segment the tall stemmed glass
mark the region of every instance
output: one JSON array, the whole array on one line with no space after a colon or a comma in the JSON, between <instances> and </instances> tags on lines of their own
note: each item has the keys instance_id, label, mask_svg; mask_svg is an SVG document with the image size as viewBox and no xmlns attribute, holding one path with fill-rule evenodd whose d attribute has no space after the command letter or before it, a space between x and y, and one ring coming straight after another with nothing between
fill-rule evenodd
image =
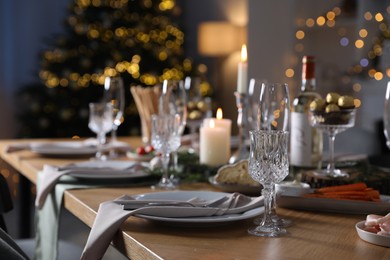
<instances>
[{"instance_id":1,"label":"tall stemmed glass","mask_svg":"<svg viewBox=\"0 0 390 260\"><path fill-rule=\"evenodd\" d=\"M319 129L328 134L329 140L329 162L326 169L322 170L315 171L315 174L322 176L329 176L334 178L343 177L349 177L348 173L342 170L335 168L334 150L334 146L335 138L337 134L346 130L353 127L355 123L356 109L350 108L352 109L343 109L339 111L328 112L326 111L309 111L309 120L312 126Z\"/></svg>"},{"instance_id":2,"label":"tall stemmed glass","mask_svg":"<svg viewBox=\"0 0 390 260\"><path fill-rule=\"evenodd\" d=\"M187 118L187 96L183 81L172 81L164 80L163 87L159 101L159 114L164 115L164 114L173 115L178 114L180 117L180 124L179 133L181 137L184 132L186 126ZM172 152L174 169L178 172L178 156L177 151Z\"/></svg>"},{"instance_id":3,"label":"tall stemmed glass","mask_svg":"<svg viewBox=\"0 0 390 260\"><path fill-rule=\"evenodd\" d=\"M113 124L113 120L112 116L113 110L111 103L89 103L89 121L88 125L91 130L97 134L97 139L98 143L97 148L97 152L94 158L98 160L104 160L108 158L103 154L102 149L106 141L106 134L112 130Z\"/></svg>"},{"instance_id":4,"label":"tall stemmed glass","mask_svg":"<svg viewBox=\"0 0 390 260\"><path fill-rule=\"evenodd\" d=\"M248 92L249 106L249 115L248 122L249 120L251 130L259 129L259 123L258 119L259 113L259 100L262 83L266 83L268 81L264 80L261 80L252 78L249 82Z\"/></svg>"},{"instance_id":5,"label":"tall stemmed glass","mask_svg":"<svg viewBox=\"0 0 390 260\"><path fill-rule=\"evenodd\" d=\"M187 76L184 80L184 87L186 91L187 97L187 114L188 112L187 125L190 131L191 143L191 149L188 151L194 152L198 150L196 143L197 139L197 134L196 134L200 127L204 118L212 117L212 106L210 97L202 97L201 92L201 79L198 77L191 77Z\"/></svg>"},{"instance_id":6,"label":"tall stemmed glass","mask_svg":"<svg viewBox=\"0 0 390 260\"><path fill-rule=\"evenodd\" d=\"M113 118L113 124L111 134L111 142L114 146L117 141L117 128L121 125L124 111L125 103L125 96L124 91L123 82L122 78L118 77L106 77L104 87L105 90L104 95L104 102L111 103L113 110L112 116ZM116 157L117 155L114 148L110 152L111 157Z\"/></svg>"},{"instance_id":7,"label":"tall stemmed glass","mask_svg":"<svg viewBox=\"0 0 390 260\"><path fill-rule=\"evenodd\" d=\"M289 121L290 107L288 85L280 83L274 83L257 80L251 80L251 84L260 89L259 93L257 113L256 115L256 106L252 104L252 110L257 119L257 129L270 131L273 130L278 130L287 131L289 126ZM270 213L275 223L279 226L286 227L291 225L291 220L282 218L279 217L276 212L276 193L273 192L274 197L272 199L271 205L272 205ZM257 224L261 222L261 218L256 218L255 223ZM275 189L275 185L270 188ZM288 176L288 169L287 174Z\"/></svg>"},{"instance_id":8,"label":"tall stemmed glass","mask_svg":"<svg viewBox=\"0 0 390 260\"><path fill-rule=\"evenodd\" d=\"M259 182L263 186L262 193L264 197L264 207L265 209L261 223L257 226L248 229L248 233L258 236L272 237L276 237L288 232L285 229L276 225L272 217L272 201L275 193L274 184L282 181L288 174L289 161L288 160L288 131L268 130L252 130L250 133L250 145L249 168L249 173L253 179Z\"/></svg>"},{"instance_id":9,"label":"tall stemmed glass","mask_svg":"<svg viewBox=\"0 0 390 260\"><path fill-rule=\"evenodd\" d=\"M174 189L176 186L169 177L169 168L170 153L177 151L181 144L180 129L181 120L180 115L169 115L166 114L162 115L152 115L152 133L151 142L153 146L156 150L162 154L163 174L161 179L159 183L151 188L164 189Z\"/></svg>"},{"instance_id":10,"label":"tall stemmed glass","mask_svg":"<svg viewBox=\"0 0 390 260\"><path fill-rule=\"evenodd\" d=\"M387 86L384 103L384 112L383 116L384 126L384 134L386 138L386 144L389 149L390 149L390 80L387 85Z\"/></svg>"}]
</instances>

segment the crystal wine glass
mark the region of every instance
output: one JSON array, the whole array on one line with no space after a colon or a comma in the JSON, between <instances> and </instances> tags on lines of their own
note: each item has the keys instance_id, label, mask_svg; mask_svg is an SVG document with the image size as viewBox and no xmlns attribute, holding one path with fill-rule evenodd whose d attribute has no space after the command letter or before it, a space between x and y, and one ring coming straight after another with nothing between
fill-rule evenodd
<instances>
[{"instance_id":1,"label":"crystal wine glass","mask_svg":"<svg viewBox=\"0 0 390 260\"><path fill-rule=\"evenodd\" d=\"M164 80L162 90L159 101L159 114L169 114L173 115L178 114L180 117L180 130L179 128L180 135L182 135L186 126L187 118L187 96L183 81L172 81Z\"/></svg>"},{"instance_id":2,"label":"crystal wine glass","mask_svg":"<svg viewBox=\"0 0 390 260\"><path fill-rule=\"evenodd\" d=\"M275 237L279 236L288 232L284 228L277 225L272 218L272 202L275 192L274 185L282 181L288 174L289 161L288 160L288 131L270 130L253 130L249 132L250 134L250 145L249 168L249 173L253 179L259 182L263 186L262 193L264 197L264 207L265 209L261 223L257 226L248 229L249 233L256 236Z\"/></svg>"},{"instance_id":3,"label":"crystal wine glass","mask_svg":"<svg viewBox=\"0 0 390 260\"><path fill-rule=\"evenodd\" d=\"M188 126L191 138L191 150L189 151L195 152L198 148L196 144L197 138L196 134L201 125L204 118L212 117L212 106L210 97L202 97L201 92L201 78L197 77L191 77L187 76L184 80L184 87L186 91L187 97L187 111L188 115L187 120L187 126Z\"/></svg>"},{"instance_id":4,"label":"crystal wine glass","mask_svg":"<svg viewBox=\"0 0 390 260\"><path fill-rule=\"evenodd\" d=\"M113 124L113 120L112 116L113 110L111 103L89 103L89 122L88 126L93 132L97 134L97 142L98 140L97 151L95 158L98 160L105 160L106 156L103 155L102 148L106 141L106 134L112 130Z\"/></svg>"},{"instance_id":5,"label":"crystal wine glass","mask_svg":"<svg viewBox=\"0 0 390 260\"><path fill-rule=\"evenodd\" d=\"M387 85L387 86L384 103L384 112L383 116L384 126L384 134L386 138L386 144L389 149L390 149L390 80Z\"/></svg>"},{"instance_id":6,"label":"crystal wine glass","mask_svg":"<svg viewBox=\"0 0 390 260\"><path fill-rule=\"evenodd\" d=\"M180 124L179 133L181 137L184 132L186 126L187 118L187 96L183 81L172 81L164 80L163 84L163 88L160 96L159 103L159 114L163 115L166 114L174 115L177 114L180 116ZM178 156L177 151L172 152L174 170L178 172Z\"/></svg>"},{"instance_id":7,"label":"crystal wine glass","mask_svg":"<svg viewBox=\"0 0 390 260\"><path fill-rule=\"evenodd\" d=\"M118 77L106 77L104 87L105 91L104 92L104 102L111 103L112 105L113 111L112 115L113 119L113 125L111 133L111 145L115 146L117 139L117 130L119 126L120 126L122 122L125 104L125 96L124 91L123 82L122 78ZM116 157L117 155L114 148L110 152L110 157Z\"/></svg>"},{"instance_id":8,"label":"crystal wine glass","mask_svg":"<svg viewBox=\"0 0 390 260\"><path fill-rule=\"evenodd\" d=\"M250 92L253 93L258 92L257 102L255 102L256 98L252 93L251 109L257 124L257 129L262 130L280 130L287 131L289 126L289 117L290 111L288 85L287 84L267 82L263 80L259 80L251 79L250 84ZM276 224L282 227L286 227L291 225L291 220L279 217L276 212L276 193L273 192L274 196L271 203L271 214L272 218ZM262 217L255 219L255 223L258 224L262 221ZM275 189L275 185L271 188Z\"/></svg>"},{"instance_id":9,"label":"crystal wine glass","mask_svg":"<svg viewBox=\"0 0 390 260\"><path fill-rule=\"evenodd\" d=\"M328 134L329 138L329 162L326 169L322 170L316 171L315 174L323 176L338 177L347 177L350 175L346 172L335 168L334 151L334 146L335 138L337 134L346 130L353 127L355 123L356 109L343 109L339 111L328 112L324 111L309 111L309 119L312 126L324 131Z\"/></svg>"},{"instance_id":10,"label":"crystal wine glass","mask_svg":"<svg viewBox=\"0 0 390 260\"><path fill-rule=\"evenodd\" d=\"M181 143L180 129L181 119L179 114L172 115L164 114L162 115L152 115L152 133L151 142L156 151L162 153L163 174L160 182L152 188L165 189L174 189L175 185L169 177L169 168L170 153L175 151L179 148Z\"/></svg>"}]
</instances>

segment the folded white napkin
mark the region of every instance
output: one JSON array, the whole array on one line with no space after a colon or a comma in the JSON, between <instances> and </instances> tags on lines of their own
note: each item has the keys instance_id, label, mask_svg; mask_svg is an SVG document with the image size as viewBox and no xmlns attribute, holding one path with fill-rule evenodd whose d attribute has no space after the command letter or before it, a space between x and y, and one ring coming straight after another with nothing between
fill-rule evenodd
<instances>
[{"instance_id":1,"label":"folded white napkin","mask_svg":"<svg viewBox=\"0 0 390 260\"><path fill-rule=\"evenodd\" d=\"M253 198L237 193L235 193L228 195L228 199L217 207L187 206L150 206L138 208L134 210L123 210L123 206L121 203L129 197L123 196L114 200L101 203L98 210L97 216L94 222L83 252L81 259L85 260L94 259L101 259L106 251L114 235L118 230L123 222L130 216L139 214L171 218L192 217L203 217L230 214L238 214L243 213L249 210L263 205L263 197Z\"/></svg>"}]
</instances>

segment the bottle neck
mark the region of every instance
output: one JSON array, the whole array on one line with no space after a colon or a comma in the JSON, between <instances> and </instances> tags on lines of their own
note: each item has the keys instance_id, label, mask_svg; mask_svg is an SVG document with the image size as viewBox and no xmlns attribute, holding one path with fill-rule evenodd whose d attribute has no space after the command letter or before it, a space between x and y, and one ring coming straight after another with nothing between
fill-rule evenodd
<instances>
[{"instance_id":1,"label":"bottle neck","mask_svg":"<svg viewBox=\"0 0 390 260\"><path fill-rule=\"evenodd\" d=\"M302 92L309 91L315 91L316 89L316 79L314 78L307 79L303 78L302 81L301 90Z\"/></svg>"},{"instance_id":2,"label":"bottle neck","mask_svg":"<svg viewBox=\"0 0 390 260\"><path fill-rule=\"evenodd\" d=\"M306 56L303 58L302 69L302 80L301 91L313 91L316 89L315 70L315 65L314 58L310 56Z\"/></svg>"}]
</instances>

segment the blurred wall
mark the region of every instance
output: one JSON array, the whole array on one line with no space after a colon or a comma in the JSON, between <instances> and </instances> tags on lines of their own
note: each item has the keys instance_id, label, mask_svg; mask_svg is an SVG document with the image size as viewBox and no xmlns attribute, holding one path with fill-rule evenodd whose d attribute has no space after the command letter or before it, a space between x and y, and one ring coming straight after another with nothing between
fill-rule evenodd
<instances>
[{"instance_id":1,"label":"blurred wall","mask_svg":"<svg viewBox=\"0 0 390 260\"><path fill-rule=\"evenodd\" d=\"M39 62L38 55L39 51L44 49L48 40L52 38L53 33L60 33L62 29L62 22L66 16L66 12L69 0L7 0L2 0L0 3L0 30L1 34L0 47L0 138L11 138L15 137L16 125L16 121L14 117L14 113L18 106L14 100L15 92L24 84L28 83L37 79L37 75L39 68Z\"/></svg>"}]
</instances>

